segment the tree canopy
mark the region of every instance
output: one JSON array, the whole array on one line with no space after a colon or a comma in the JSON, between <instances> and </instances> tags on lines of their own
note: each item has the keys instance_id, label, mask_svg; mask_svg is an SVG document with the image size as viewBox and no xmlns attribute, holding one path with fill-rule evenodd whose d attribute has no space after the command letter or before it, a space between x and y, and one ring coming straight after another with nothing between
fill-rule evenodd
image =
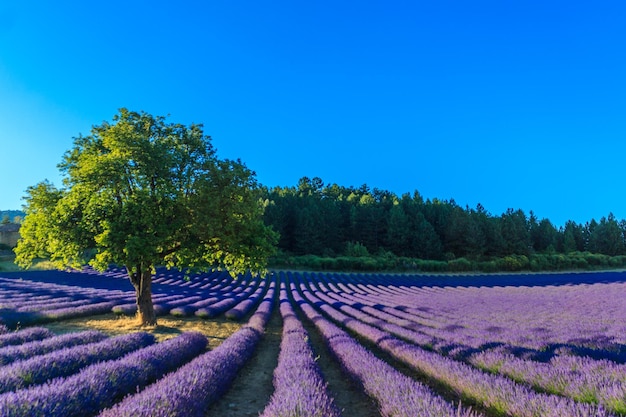
<instances>
[{"instance_id":1,"label":"tree canopy","mask_svg":"<svg viewBox=\"0 0 626 417\"><path fill-rule=\"evenodd\" d=\"M609 255L626 255L626 220L618 221L612 213L598 221L592 220L583 225L570 221L558 228L547 219L540 219L531 211L528 216L521 210L508 209L500 215L492 215L479 203L476 208L461 207L453 200L424 200L418 191L398 196L388 191L370 188L366 185L356 188L324 183L320 178L302 177L296 187L277 187L264 189L267 208L264 215L266 223L281 233L278 249L287 254L302 255L335 256L345 254L358 242L372 255L390 253L398 256L429 260L450 260L464 258L476 260L485 260L515 255L521 255L587 252Z\"/></svg>"},{"instance_id":2,"label":"tree canopy","mask_svg":"<svg viewBox=\"0 0 626 417\"><path fill-rule=\"evenodd\" d=\"M63 187L58 189L47 180L27 189L25 209L26 214L21 231L22 237L16 249L16 261L23 267L29 267L35 257L47 256L59 267L78 267L87 263L99 270L104 270L111 264L124 265L136 290L139 316L143 324L156 323L152 306L150 284L155 265L201 270L221 267L234 275L249 270L260 273L265 267L267 258L273 251L277 236L263 221L263 207L254 173L240 161L218 159L210 137L204 134L202 124L185 125L166 122L165 117L121 109L112 121L93 127L90 135L74 138L74 147L65 153L59 167L64 176Z\"/></svg>"}]
</instances>

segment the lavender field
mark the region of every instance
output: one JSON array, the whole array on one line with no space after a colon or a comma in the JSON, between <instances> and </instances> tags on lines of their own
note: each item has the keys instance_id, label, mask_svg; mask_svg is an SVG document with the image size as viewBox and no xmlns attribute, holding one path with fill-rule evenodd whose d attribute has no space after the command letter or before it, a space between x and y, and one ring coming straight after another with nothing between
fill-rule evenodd
<instances>
[{"instance_id":1,"label":"lavender field","mask_svg":"<svg viewBox=\"0 0 626 417\"><path fill-rule=\"evenodd\" d=\"M159 270L153 285L155 309L162 318L239 322L238 330L209 347L210 335L188 330L160 342L146 329L118 335L90 329L59 334L50 326L79 318L134 315L134 292L122 269L106 271L3 273L0 278L0 416L215 416L215 407L248 378L252 361L262 353L269 321L280 323L279 342L272 364L272 394L249 415L274 416L362 416L338 392L344 384L368 399L375 416L626 416L626 272L510 275L429 275L348 274L275 271L264 277L241 276L234 281L224 271L185 276L175 271ZM330 378L320 365L335 367L341 378Z\"/></svg>"}]
</instances>

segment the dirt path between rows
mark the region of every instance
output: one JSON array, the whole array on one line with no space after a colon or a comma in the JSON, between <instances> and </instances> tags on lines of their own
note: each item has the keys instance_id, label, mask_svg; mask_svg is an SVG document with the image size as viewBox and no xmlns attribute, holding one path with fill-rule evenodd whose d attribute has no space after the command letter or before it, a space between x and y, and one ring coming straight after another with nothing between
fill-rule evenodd
<instances>
[{"instance_id":1,"label":"dirt path between rows","mask_svg":"<svg viewBox=\"0 0 626 417\"><path fill-rule=\"evenodd\" d=\"M251 359L238 374L231 387L225 395L208 410L206 416L241 417L258 416L266 406L273 392L272 377L277 364L280 347L282 328L282 320L279 313L275 310L268 324L263 338L257 347L254 355ZM315 353L318 357L318 363L327 382L330 394L335 400L344 417L380 417L376 407L372 400L364 394L361 387L346 378L336 361L331 357L318 332L306 321L302 321L309 335L309 339Z\"/></svg>"},{"instance_id":2,"label":"dirt path between rows","mask_svg":"<svg viewBox=\"0 0 626 417\"><path fill-rule=\"evenodd\" d=\"M362 387L356 382L348 378L342 370L339 363L334 358L316 328L306 319L300 317L303 324L309 335L309 340L314 350L314 353L319 356L318 363L326 381L331 395L334 399L336 404L342 412L343 417L381 417L377 406L373 400L365 394Z\"/></svg>"},{"instance_id":3,"label":"dirt path between rows","mask_svg":"<svg viewBox=\"0 0 626 417\"><path fill-rule=\"evenodd\" d=\"M261 413L268 402L273 391L272 377L277 364L281 338L282 326L280 315L274 311L266 327L265 333L256 348L255 353L248 363L238 373L230 389L215 403L209 409L205 416L236 417L242 417L257 416Z\"/></svg>"}]
</instances>

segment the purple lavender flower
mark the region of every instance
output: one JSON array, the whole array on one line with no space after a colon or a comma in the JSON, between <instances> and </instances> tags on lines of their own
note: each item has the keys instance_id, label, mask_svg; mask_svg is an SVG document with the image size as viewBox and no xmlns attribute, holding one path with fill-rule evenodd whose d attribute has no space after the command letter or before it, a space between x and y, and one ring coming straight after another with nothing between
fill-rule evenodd
<instances>
[{"instance_id":1,"label":"purple lavender flower","mask_svg":"<svg viewBox=\"0 0 626 417\"><path fill-rule=\"evenodd\" d=\"M99 342L103 340L107 337L104 333L97 331L84 331L82 332L74 332L57 336L50 337L42 340L33 341L17 345L13 345L0 348L0 365L6 365L13 362L26 359L39 355L51 352L58 349L71 347L83 344Z\"/></svg>"},{"instance_id":2,"label":"purple lavender flower","mask_svg":"<svg viewBox=\"0 0 626 417\"><path fill-rule=\"evenodd\" d=\"M49 337L53 337L54 333L46 328L38 327L30 327L32 328L27 328L13 332L1 334L0 337L0 347L12 345L16 345L32 341L38 340L42 340Z\"/></svg>"},{"instance_id":3,"label":"purple lavender flower","mask_svg":"<svg viewBox=\"0 0 626 417\"><path fill-rule=\"evenodd\" d=\"M580 404L566 398L538 393L509 379L480 371L466 364L423 349L395 338L385 331L359 320L366 317L357 311L353 311L354 317L347 316L312 294L304 285L300 284L300 290L307 301L318 307L331 318L377 346L394 358L428 376L448 385L464 395L477 401L496 412L523 417L546 416L591 416L598 417L611 415L602 408L587 404ZM310 306L304 303L301 307L313 311ZM316 324L323 321L317 320ZM318 314L313 312L308 314Z\"/></svg>"},{"instance_id":4,"label":"purple lavender flower","mask_svg":"<svg viewBox=\"0 0 626 417\"><path fill-rule=\"evenodd\" d=\"M297 415L303 417L337 417L341 415L327 391L327 387L308 341L308 334L295 315L288 298L285 283L281 281L280 302L280 311L283 318L283 331L278 365L274 372L274 383L275 391L261 416L266 417L285 417Z\"/></svg>"},{"instance_id":5,"label":"purple lavender flower","mask_svg":"<svg viewBox=\"0 0 626 417\"><path fill-rule=\"evenodd\" d=\"M146 347L116 360L97 363L84 369L79 373L66 378L58 378L46 384L0 395L0 414L4 417L78 417L91 416L119 401L126 395L148 385L168 372L176 369L205 350L207 340L205 336L195 332L188 332L169 340Z\"/></svg>"},{"instance_id":6,"label":"purple lavender flower","mask_svg":"<svg viewBox=\"0 0 626 417\"><path fill-rule=\"evenodd\" d=\"M47 354L37 356L10 364L1 368L0 377L0 392L2 393L23 388L32 385L40 384L58 377L70 375L91 364L104 360L114 359L155 342L154 336L147 333L138 332L109 338L99 342L60 349Z\"/></svg>"},{"instance_id":7,"label":"purple lavender flower","mask_svg":"<svg viewBox=\"0 0 626 417\"><path fill-rule=\"evenodd\" d=\"M406 376L372 354L342 330L325 319L301 298L293 293L295 300L309 319L314 323L326 341L329 347L349 375L363 385L365 392L377 401L382 415L386 417L443 416L449 417L457 414L453 406L431 392L429 388ZM458 414L466 417L478 415L469 410L461 410Z\"/></svg>"}]
</instances>

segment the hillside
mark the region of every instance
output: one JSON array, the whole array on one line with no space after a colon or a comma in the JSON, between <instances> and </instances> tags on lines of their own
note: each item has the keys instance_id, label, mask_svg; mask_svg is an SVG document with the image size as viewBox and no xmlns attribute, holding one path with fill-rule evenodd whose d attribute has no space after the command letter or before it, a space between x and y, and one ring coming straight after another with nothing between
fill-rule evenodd
<instances>
[{"instance_id":1,"label":"hillside","mask_svg":"<svg viewBox=\"0 0 626 417\"><path fill-rule=\"evenodd\" d=\"M23 219L25 215L24 211L18 210L0 210L0 220L5 218L5 216L8 216L10 222L14 222L15 218L17 217Z\"/></svg>"}]
</instances>

